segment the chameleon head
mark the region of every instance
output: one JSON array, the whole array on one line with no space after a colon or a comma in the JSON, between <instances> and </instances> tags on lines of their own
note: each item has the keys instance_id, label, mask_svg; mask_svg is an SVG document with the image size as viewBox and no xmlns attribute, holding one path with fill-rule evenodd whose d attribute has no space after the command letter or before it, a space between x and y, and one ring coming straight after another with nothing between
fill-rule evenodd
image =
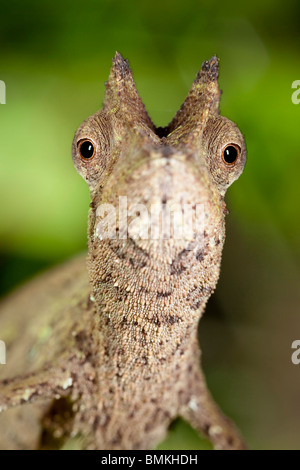
<instances>
[{"instance_id":1,"label":"chameleon head","mask_svg":"<svg viewBox=\"0 0 300 470\"><path fill-rule=\"evenodd\" d=\"M172 293L176 291L176 302L181 304L184 300L190 310L200 313L217 282L225 233L224 226L226 211L224 196L227 189L242 173L246 159L246 151L243 137L236 125L226 118L219 115L218 61L215 57L204 63L185 101L171 123L166 128L156 128L149 117L139 96L127 62L117 53L114 60L106 90L104 108L86 120L77 131L73 143L73 159L76 169L88 183L92 198L89 228L89 251L90 277L96 299L100 302L104 292L118 294L120 302L126 303L132 293L131 308L137 302L136 308L140 310L145 303L148 309L145 315L152 316L160 309L172 304ZM149 299L154 297L156 303L151 312L149 308ZM177 309L173 306L173 318Z\"/></svg>"}]
</instances>

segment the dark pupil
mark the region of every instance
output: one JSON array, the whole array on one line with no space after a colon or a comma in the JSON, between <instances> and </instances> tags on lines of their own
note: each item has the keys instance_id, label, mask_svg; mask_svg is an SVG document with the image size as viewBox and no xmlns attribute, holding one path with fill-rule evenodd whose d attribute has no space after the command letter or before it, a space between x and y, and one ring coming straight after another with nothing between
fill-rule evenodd
<instances>
[{"instance_id":1,"label":"dark pupil","mask_svg":"<svg viewBox=\"0 0 300 470\"><path fill-rule=\"evenodd\" d=\"M236 148L234 146L230 145L229 147L228 145L224 151L224 159L226 163L231 164L235 162L237 158L238 154L238 152Z\"/></svg>"},{"instance_id":2,"label":"dark pupil","mask_svg":"<svg viewBox=\"0 0 300 470\"><path fill-rule=\"evenodd\" d=\"M86 159L88 159L92 157L94 153L94 148L93 144L89 141L86 141L81 144L80 149L81 156Z\"/></svg>"}]
</instances>

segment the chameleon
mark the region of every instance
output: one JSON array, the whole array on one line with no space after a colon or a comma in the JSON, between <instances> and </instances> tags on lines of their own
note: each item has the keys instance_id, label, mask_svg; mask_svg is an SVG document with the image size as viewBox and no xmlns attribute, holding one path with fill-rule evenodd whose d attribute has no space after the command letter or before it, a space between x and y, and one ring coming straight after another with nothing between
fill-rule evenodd
<instances>
[{"instance_id":1,"label":"chameleon","mask_svg":"<svg viewBox=\"0 0 300 470\"><path fill-rule=\"evenodd\" d=\"M179 416L210 440L215 449L245 449L246 445L237 427L220 409L209 392L201 365L201 350L198 338L198 325L208 300L215 289L219 277L222 252L225 238L225 219L228 212L224 199L227 189L242 173L246 160L246 149L243 135L233 122L219 114L220 91L218 83L219 67L216 55L203 63L184 102L169 125L157 128L150 118L138 93L128 61L116 52L105 89L104 107L84 121L76 132L72 146L73 161L76 169L89 186L91 198L88 225L88 255L80 255L39 276L7 297L1 304L0 337L7 346L7 364L0 367L0 449L59 449L71 444L77 449L102 449L115 450L153 449L165 437L172 422ZM189 207L188 227L191 219L198 221L185 236L178 234L179 223L170 230L159 230L161 218L152 221L149 235L149 216L153 207L161 208L162 213L171 213L176 206L181 214ZM119 205L126 200L127 221Z\"/></svg>"}]
</instances>

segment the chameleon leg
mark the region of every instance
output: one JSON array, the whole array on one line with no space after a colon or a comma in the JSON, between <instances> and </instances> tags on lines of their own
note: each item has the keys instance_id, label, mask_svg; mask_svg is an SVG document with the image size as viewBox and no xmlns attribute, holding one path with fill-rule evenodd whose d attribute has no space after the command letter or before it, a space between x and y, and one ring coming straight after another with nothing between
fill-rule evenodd
<instances>
[{"instance_id":1,"label":"chameleon leg","mask_svg":"<svg viewBox=\"0 0 300 470\"><path fill-rule=\"evenodd\" d=\"M69 371L54 367L48 367L36 372L26 375L0 381L0 412L12 407L20 405L24 403L32 403L37 401L55 397L56 398L70 394L70 390L72 386L72 379ZM49 381L49 377L51 377L51 381Z\"/></svg>"},{"instance_id":2,"label":"chameleon leg","mask_svg":"<svg viewBox=\"0 0 300 470\"><path fill-rule=\"evenodd\" d=\"M179 415L188 422L198 431L204 434L212 443L215 449L226 450L245 450L247 448L237 428L231 420L223 414L213 399L207 387L206 382L198 361L194 360L200 356L198 347L198 355L193 354L193 362L189 369L186 379L186 387L184 396Z\"/></svg>"}]
</instances>

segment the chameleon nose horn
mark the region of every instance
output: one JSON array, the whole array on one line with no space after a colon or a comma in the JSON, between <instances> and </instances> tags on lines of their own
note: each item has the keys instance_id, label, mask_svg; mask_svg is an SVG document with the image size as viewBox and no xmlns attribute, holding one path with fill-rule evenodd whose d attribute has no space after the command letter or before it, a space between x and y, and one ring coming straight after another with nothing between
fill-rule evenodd
<instances>
[{"instance_id":1,"label":"chameleon nose horn","mask_svg":"<svg viewBox=\"0 0 300 470\"><path fill-rule=\"evenodd\" d=\"M215 55L208 61L204 61L190 90L184 102L175 116L168 126L164 128L156 128L149 116L143 103L138 93L128 61L122 57L120 53L116 52L110 72L109 80L106 83L106 90L104 104L105 111L113 110L117 117L130 123L142 124L158 134L163 133L165 136L171 133L175 132L174 139L178 133L182 136L186 132L191 136L204 127L210 113L218 113L219 103L221 93L218 84L218 79L219 69L218 60Z\"/></svg>"},{"instance_id":2,"label":"chameleon nose horn","mask_svg":"<svg viewBox=\"0 0 300 470\"><path fill-rule=\"evenodd\" d=\"M116 52L110 72L109 79L106 83L106 90L104 104L104 110L114 110L119 118L132 122L134 121L141 122L154 131L155 127L149 116L143 103L138 93L129 64L127 59L123 59L120 53Z\"/></svg>"}]
</instances>

